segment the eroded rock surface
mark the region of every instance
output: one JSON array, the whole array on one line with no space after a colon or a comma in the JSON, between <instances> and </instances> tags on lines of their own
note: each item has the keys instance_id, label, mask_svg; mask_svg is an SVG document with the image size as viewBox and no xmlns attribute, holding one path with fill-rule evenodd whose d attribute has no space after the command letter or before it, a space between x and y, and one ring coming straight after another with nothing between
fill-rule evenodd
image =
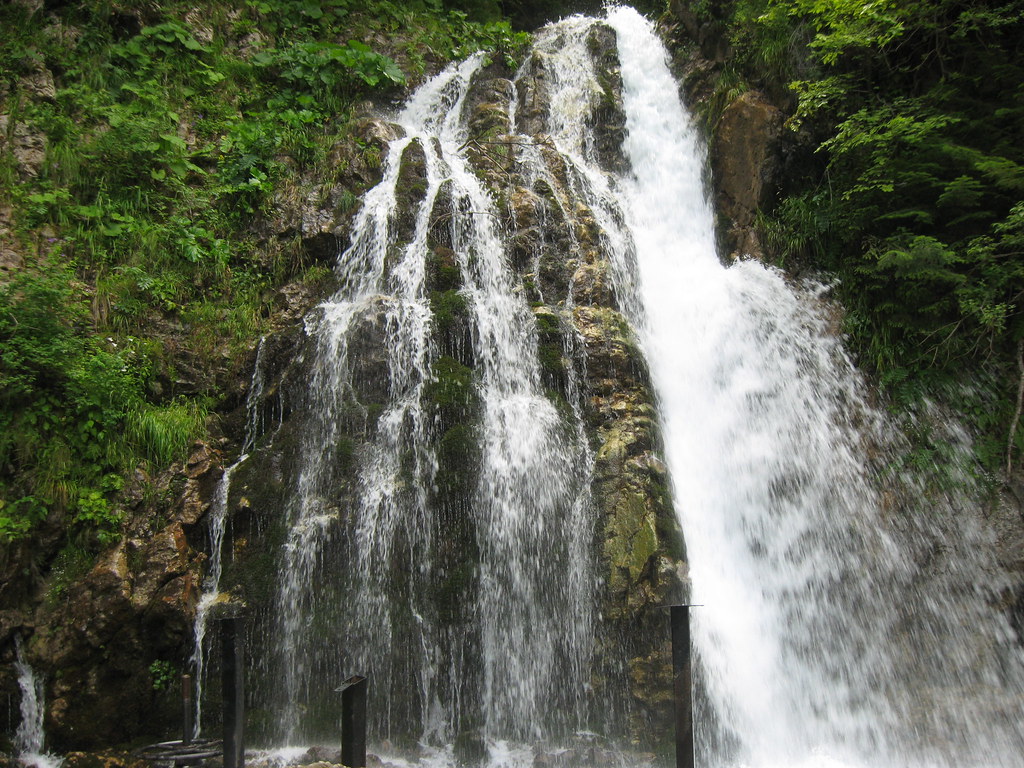
<instances>
[{"instance_id":1,"label":"eroded rock surface","mask_svg":"<svg viewBox=\"0 0 1024 768\"><path fill-rule=\"evenodd\" d=\"M221 471L219 454L204 443L197 443L188 461L151 480L142 477L126 491L127 517L126 536L100 554L82 577L66 582L58 569L44 586L47 595L35 608L8 611L9 629L25 638L28 661L45 682L47 746L58 750L65 746L94 747L126 741L177 718L177 697L167 689L168 681L161 678L162 669L182 669L189 649L204 556L190 537L200 538L196 526L205 514Z\"/></svg>"},{"instance_id":2,"label":"eroded rock surface","mask_svg":"<svg viewBox=\"0 0 1024 768\"><path fill-rule=\"evenodd\" d=\"M772 201L779 171L777 145L783 128L784 114L759 91L747 91L725 109L715 129L712 151L712 159L718 215L726 220L725 243L730 258L751 257L764 259L764 253L754 224L758 211L766 208Z\"/></svg>"}]
</instances>

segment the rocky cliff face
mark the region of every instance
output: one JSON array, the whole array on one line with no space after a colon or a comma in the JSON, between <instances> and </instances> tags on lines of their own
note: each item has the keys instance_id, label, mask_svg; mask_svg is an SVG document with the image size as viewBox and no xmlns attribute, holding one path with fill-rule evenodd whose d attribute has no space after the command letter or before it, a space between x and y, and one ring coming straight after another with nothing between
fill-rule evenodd
<instances>
[{"instance_id":1,"label":"rocky cliff face","mask_svg":"<svg viewBox=\"0 0 1024 768\"><path fill-rule=\"evenodd\" d=\"M595 460L592 492L601 512L595 535L604 590L594 698L599 700L606 685L633 692L628 717L636 740L650 744L653 723L667 728L670 682L666 616L658 607L682 597L685 577L681 538L671 507L666 470L659 458L661 440L646 368L619 307L594 214L573 194L566 167L542 132L547 101L547 64L539 55L524 65L529 75L512 82L512 73L497 62L478 73L467 95L463 118L469 129L466 151L497 205L498 226L505 235L516 288L528 299L535 319L542 376L550 398L565 414L578 407ZM434 550L439 581L423 588L431 594L431 610L456 627L473 599L477 552L470 510L479 467L474 436L480 408L472 383L477 374L472 325L451 238L452 198L443 187L430 215L425 283L430 299L435 349L426 396L437 468L428 503L438 510L441 537ZM258 638L273 634L277 582L273 570L284 531L284 509L298 477L303 408L318 397L305 389L314 348L292 329L266 339L273 358L263 405L278 414L276 423L258 442L254 453L233 478L229 509L233 522L233 560L223 584L249 606ZM381 413L390 396L386 345L388 296L365 303L347 333L345 365L349 367L350 402L339 409L338 434L330 447L339 480L322 504L347 529L356 488L356 467L368 458ZM598 27L588 45L605 78L595 150L606 169L622 169L624 124L612 31ZM413 238L415 211L427 193L425 152L417 139L406 146L398 169L399 208L393 219L396 250ZM327 541L315 567L326 578L349 557L344 542ZM522 164L518 148L526 142L538 148L546 168L540 173ZM400 129L379 123L373 134L395 137ZM508 122L511 99L520 99L515 127ZM393 566L396 572L409 567L396 551Z\"/></svg>"},{"instance_id":2,"label":"rocky cliff face","mask_svg":"<svg viewBox=\"0 0 1024 768\"><path fill-rule=\"evenodd\" d=\"M204 517L216 482L219 458L208 445L198 444L187 464L173 467L155 479L139 477L125 495L125 505L131 516L124 538L93 561L85 552L77 562L67 558L57 563L41 590L23 593L19 601L8 595L0 631L4 648L12 648L15 634L25 639L27 660L45 681L46 727L49 748L92 747L124 742L151 731L153 725L177 716L176 702L163 669L180 668L187 655L204 556L199 548L197 524ZM6 690L15 688L12 673L2 681Z\"/></svg>"},{"instance_id":3,"label":"rocky cliff face","mask_svg":"<svg viewBox=\"0 0 1024 768\"><path fill-rule=\"evenodd\" d=\"M163 346L170 378L160 377L154 385L174 392L222 391L225 412L211 420L211 441L195 444L188 460L151 477L140 469L121 495L117 508L124 520L124 538L95 556L87 543L68 542L59 518L46 522L34 537L0 549L0 690L15 703L2 730L10 736L18 724L19 691L13 667L15 635L24 639L27 660L46 683L46 730L49 749L91 748L176 732L180 711L177 675L186 670L193 640L193 623L209 547L206 537L210 508L227 456L237 451L245 421L244 404L255 355L255 341L248 361L232 361L225 352L199 358L184 341L180 325L166 323L154 330ZM353 196L380 180L379 156L390 136L386 124L368 119L356 123L356 142L340 142L331 152L338 171L329 181L297 173L277 190L271 215L254 219L251 235L268 264L281 249L296 250L299 261L330 266L348 235ZM330 288L329 268L324 279L285 283L272 299L272 325L278 330L268 341L271 376L294 361L304 315ZM45 153L45 136L0 113L0 152L9 156L22 179L34 177ZM10 211L0 209L0 282L24 266L30 256L11 230ZM19 86L20 98L53 99L54 84L48 70L42 68ZM243 513L236 529L246 531ZM282 385L278 376L270 390Z\"/></svg>"}]
</instances>

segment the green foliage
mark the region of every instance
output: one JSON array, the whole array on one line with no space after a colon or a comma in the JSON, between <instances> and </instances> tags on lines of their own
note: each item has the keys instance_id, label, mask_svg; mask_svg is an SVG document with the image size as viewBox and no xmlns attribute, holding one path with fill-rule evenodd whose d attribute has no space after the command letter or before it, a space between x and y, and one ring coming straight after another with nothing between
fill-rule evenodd
<instances>
[{"instance_id":1,"label":"green foliage","mask_svg":"<svg viewBox=\"0 0 1024 768\"><path fill-rule=\"evenodd\" d=\"M346 45L314 41L295 44L285 49L264 51L255 55L252 60L254 64L272 72L288 86L311 95L340 90L354 90L361 86L367 86L371 88L400 86L406 84L404 75L393 60L371 50L367 45L351 39Z\"/></svg>"},{"instance_id":2,"label":"green foliage","mask_svg":"<svg viewBox=\"0 0 1024 768\"><path fill-rule=\"evenodd\" d=\"M459 11L451 11L446 22L446 30L455 42L450 54L457 59L479 50L499 55L508 68L515 69L530 38L527 33L514 31L509 22L492 20L483 23L470 21L468 15Z\"/></svg>"},{"instance_id":3,"label":"green foliage","mask_svg":"<svg viewBox=\"0 0 1024 768\"><path fill-rule=\"evenodd\" d=\"M152 689L157 692L170 689L173 685L178 675L176 667L172 662L165 660L155 660L149 667Z\"/></svg>"},{"instance_id":4,"label":"green foliage","mask_svg":"<svg viewBox=\"0 0 1024 768\"><path fill-rule=\"evenodd\" d=\"M786 77L797 104L787 125L816 147L815 156L793 170L786 195L760 221L768 242L785 262L827 270L839 276L839 292L848 309L846 329L863 359L893 391L922 393L961 376L971 366L986 365L1015 378L1013 351L1024 334L1024 273L1021 266L1024 193L1024 147L1017 138L1024 132L1024 56L1024 2L960 3L953 0L884 0L868 3L853 0L739 0L732 19L733 37L748 68L760 65L777 88ZM787 36L807 41L798 61L773 53ZM1004 398L1015 396L1015 381L1004 381ZM1006 436L1006 422L987 427ZM1012 409L996 408L1007 420Z\"/></svg>"},{"instance_id":5,"label":"green foliage","mask_svg":"<svg viewBox=\"0 0 1024 768\"><path fill-rule=\"evenodd\" d=\"M55 259L34 270L22 270L12 282L0 289L0 432L0 534L6 541L26 534L54 512L65 516L67 526L85 536L95 536L101 544L117 535L121 517L111 502L123 485L123 475L140 459L164 464L202 429L202 412L181 403L167 406L144 405L143 387L152 367L146 349L129 338L121 342L92 335L81 296L84 289L69 266ZM140 411L148 415L148 422L163 425L170 438L136 427Z\"/></svg>"},{"instance_id":6,"label":"green foliage","mask_svg":"<svg viewBox=\"0 0 1024 768\"><path fill-rule=\"evenodd\" d=\"M163 406L156 406L140 403L126 415L126 435L139 454L156 466L165 466L175 461L183 459L191 443L204 427L207 413L202 404L194 401L179 401Z\"/></svg>"}]
</instances>

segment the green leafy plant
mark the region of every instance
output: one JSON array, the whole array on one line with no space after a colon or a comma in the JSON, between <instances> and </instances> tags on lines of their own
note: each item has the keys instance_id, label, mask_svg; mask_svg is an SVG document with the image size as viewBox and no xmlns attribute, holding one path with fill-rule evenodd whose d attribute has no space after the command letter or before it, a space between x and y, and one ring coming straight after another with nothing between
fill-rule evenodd
<instances>
[{"instance_id":1,"label":"green leafy plant","mask_svg":"<svg viewBox=\"0 0 1024 768\"><path fill-rule=\"evenodd\" d=\"M151 678L151 685L153 690L158 692L170 689L173 685L177 676L177 670L175 666L172 662L165 660L156 660L149 665L149 671Z\"/></svg>"}]
</instances>

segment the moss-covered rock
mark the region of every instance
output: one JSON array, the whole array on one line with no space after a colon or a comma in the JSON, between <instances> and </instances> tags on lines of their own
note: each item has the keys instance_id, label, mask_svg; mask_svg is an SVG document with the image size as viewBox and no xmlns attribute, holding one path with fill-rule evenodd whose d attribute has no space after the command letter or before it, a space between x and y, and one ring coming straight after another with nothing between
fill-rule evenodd
<instances>
[{"instance_id":1,"label":"moss-covered rock","mask_svg":"<svg viewBox=\"0 0 1024 768\"><path fill-rule=\"evenodd\" d=\"M473 416L477 401L472 370L452 357L440 356L431 365L431 379L424 388L423 397L441 431L446 431L451 427L468 420Z\"/></svg>"},{"instance_id":2,"label":"moss-covered rock","mask_svg":"<svg viewBox=\"0 0 1024 768\"><path fill-rule=\"evenodd\" d=\"M443 433L437 444L437 453L438 469L435 482L439 495L445 502L456 503L458 499L468 499L475 489L480 457L478 435L473 425L464 423L454 425Z\"/></svg>"},{"instance_id":3,"label":"moss-covered rock","mask_svg":"<svg viewBox=\"0 0 1024 768\"><path fill-rule=\"evenodd\" d=\"M455 291L461 288L463 284L463 278L456 254L448 247L437 243L427 256L425 282L428 291L437 292Z\"/></svg>"},{"instance_id":4,"label":"moss-covered rock","mask_svg":"<svg viewBox=\"0 0 1024 768\"><path fill-rule=\"evenodd\" d=\"M386 270L391 271L402 257L402 252L414 236L419 210L426 198L428 183L425 151L420 141L416 138L406 146L401 156L396 191L396 201L395 214L390 224L393 243L386 257Z\"/></svg>"},{"instance_id":5,"label":"moss-covered rock","mask_svg":"<svg viewBox=\"0 0 1024 768\"><path fill-rule=\"evenodd\" d=\"M601 167L611 172L624 173L630 168L623 152L623 143L626 132L626 119L622 99L622 80L614 30L603 24L593 26L587 40L588 49L593 59L601 92L600 100L593 113L592 124L594 128L595 145L594 149Z\"/></svg>"}]
</instances>

